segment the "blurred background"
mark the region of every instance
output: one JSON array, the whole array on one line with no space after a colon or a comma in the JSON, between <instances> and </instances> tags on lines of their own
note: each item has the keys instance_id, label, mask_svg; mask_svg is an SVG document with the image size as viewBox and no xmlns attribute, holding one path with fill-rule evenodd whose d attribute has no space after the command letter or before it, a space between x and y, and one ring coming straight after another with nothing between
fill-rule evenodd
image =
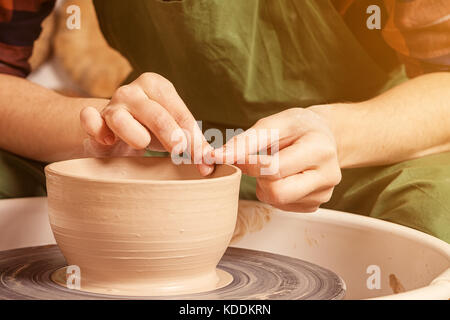
<instances>
[{"instance_id":1,"label":"blurred background","mask_svg":"<svg viewBox=\"0 0 450 320\"><path fill-rule=\"evenodd\" d=\"M32 69L28 79L43 86L57 91L67 96L100 97L110 97L114 91L126 78L131 70L129 63L116 51L109 47L100 30L97 20L92 0L58 0L54 12L44 20L42 26L43 30L33 49L33 54L29 61ZM66 26L66 21L70 14L65 11L69 5L76 5L80 7L81 15L81 28L69 30Z\"/></svg>"}]
</instances>

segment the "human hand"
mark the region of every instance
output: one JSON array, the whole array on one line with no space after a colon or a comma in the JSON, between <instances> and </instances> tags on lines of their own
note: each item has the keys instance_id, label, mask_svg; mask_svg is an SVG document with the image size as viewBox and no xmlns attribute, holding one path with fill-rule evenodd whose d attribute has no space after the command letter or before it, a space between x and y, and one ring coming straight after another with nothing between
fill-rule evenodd
<instances>
[{"instance_id":1,"label":"human hand","mask_svg":"<svg viewBox=\"0 0 450 320\"><path fill-rule=\"evenodd\" d=\"M341 180L341 173L338 160L336 144L332 132L325 121L317 114L310 110L299 108L293 108L259 120L253 127L229 140L223 147L213 151L213 155L217 163L232 163L239 167L245 174L256 177L257 183L256 194L259 200L284 210L299 212L315 212L321 204L329 201L334 188ZM263 150L268 150L267 154L260 154Z\"/></svg>"},{"instance_id":2,"label":"human hand","mask_svg":"<svg viewBox=\"0 0 450 320\"><path fill-rule=\"evenodd\" d=\"M204 163L203 159L212 149L204 137L194 118L176 91L173 85L165 78L155 73L145 73L131 83L121 87L116 90L107 106L100 112L92 107L86 107L81 111L80 116L81 125L91 138L85 145L85 150L89 153L104 155L132 155L143 154L146 148L157 151L164 151L180 153L185 150L179 150L180 145L189 152L191 159L197 166L202 175L209 175L213 170L213 165ZM195 139L199 139L200 143L194 143Z\"/></svg>"}]
</instances>

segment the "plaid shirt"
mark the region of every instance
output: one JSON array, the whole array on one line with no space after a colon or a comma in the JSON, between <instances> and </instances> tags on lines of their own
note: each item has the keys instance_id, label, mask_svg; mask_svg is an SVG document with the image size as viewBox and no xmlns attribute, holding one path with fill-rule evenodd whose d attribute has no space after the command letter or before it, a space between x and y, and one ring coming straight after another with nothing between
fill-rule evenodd
<instances>
[{"instance_id":1,"label":"plaid shirt","mask_svg":"<svg viewBox=\"0 0 450 320\"><path fill-rule=\"evenodd\" d=\"M0 0L0 73L10 74L25 77L30 71L30 67L28 60L32 53L33 45L34 41L38 38L41 31L41 24L44 19L53 9L56 0Z\"/></svg>"},{"instance_id":2,"label":"plaid shirt","mask_svg":"<svg viewBox=\"0 0 450 320\"><path fill-rule=\"evenodd\" d=\"M385 40L397 53L400 59L406 66L408 75L412 77L425 73L440 71L450 71L450 1L446 0L385 0L387 9L390 14L389 19L383 30L383 36Z\"/></svg>"},{"instance_id":3,"label":"plaid shirt","mask_svg":"<svg viewBox=\"0 0 450 320\"><path fill-rule=\"evenodd\" d=\"M397 54L401 62L405 64L408 75L412 77L431 72L442 71L450 71L450 0L384 0L384 9L388 16L384 23L382 34L384 40ZM54 6L56 0L0 0L0 73L5 73L25 77L30 71L28 60L32 53L33 43L38 37L41 31L40 25L45 17L50 13ZM331 0L342 17L360 0ZM366 28L365 23L359 23L358 28ZM361 12L359 16L367 17L366 12ZM368 2L364 1L365 6L372 4Z\"/></svg>"}]
</instances>

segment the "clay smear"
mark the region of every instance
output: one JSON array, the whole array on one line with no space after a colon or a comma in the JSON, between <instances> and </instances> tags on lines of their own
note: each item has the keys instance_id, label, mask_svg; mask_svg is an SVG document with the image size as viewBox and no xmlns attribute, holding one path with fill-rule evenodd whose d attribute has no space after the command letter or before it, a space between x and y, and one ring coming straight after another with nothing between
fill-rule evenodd
<instances>
[{"instance_id":1,"label":"clay smear","mask_svg":"<svg viewBox=\"0 0 450 320\"><path fill-rule=\"evenodd\" d=\"M204 178L199 175L194 165L174 166L168 158L115 158L111 159L85 159L71 160L52 164L46 167L50 223L57 242L69 265L78 265L81 271L81 290L122 295L155 296L192 293L212 290L218 287L221 280L216 271L216 267L231 239L236 222L240 177L240 170L232 166L224 165L218 166L211 178Z\"/></svg>"},{"instance_id":2,"label":"clay smear","mask_svg":"<svg viewBox=\"0 0 450 320\"><path fill-rule=\"evenodd\" d=\"M256 204L253 202L240 201L239 204L237 221L233 236L231 242L233 244L239 241L248 233L259 231L264 227L264 225L270 221L272 208L270 206L260 203Z\"/></svg>"},{"instance_id":3,"label":"clay smear","mask_svg":"<svg viewBox=\"0 0 450 320\"><path fill-rule=\"evenodd\" d=\"M394 274L390 274L389 277L389 284L394 294L396 294L401 293L406 291L404 287L399 280Z\"/></svg>"}]
</instances>

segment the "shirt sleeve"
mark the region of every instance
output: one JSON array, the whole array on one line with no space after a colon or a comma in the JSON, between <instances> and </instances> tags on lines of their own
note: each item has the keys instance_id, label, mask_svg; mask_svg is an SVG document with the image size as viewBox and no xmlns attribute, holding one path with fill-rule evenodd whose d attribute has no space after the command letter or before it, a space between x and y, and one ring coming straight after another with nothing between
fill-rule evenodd
<instances>
[{"instance_id":1,"label":"shirt sleeve","mask_svg":"<svg viewBox=\"0 0 450 320\"><path fill-rule=\"evenodd\" d=\"M31 56L34 42L39 36L41 32L41 23L52 11L55 4L55 0L0 0L0 73L8 74L25 77L30 73L30 67L28 60Z\"/></svg>"},{"instance_id":2,"label":"shirt sleeve","mask_svg":"<svg viewBox=\"0 0 450 320\"><path fill-rule=\"evenodd\" d=\"M385 0L386 8L389 14L388 20L382 31L383 37L387 44L396 51L401 61L405 64L407 73L409 77L414 77L422 74L441 71L450 71L450 1L446 0Z\"/></svg>"}]
</instances>

